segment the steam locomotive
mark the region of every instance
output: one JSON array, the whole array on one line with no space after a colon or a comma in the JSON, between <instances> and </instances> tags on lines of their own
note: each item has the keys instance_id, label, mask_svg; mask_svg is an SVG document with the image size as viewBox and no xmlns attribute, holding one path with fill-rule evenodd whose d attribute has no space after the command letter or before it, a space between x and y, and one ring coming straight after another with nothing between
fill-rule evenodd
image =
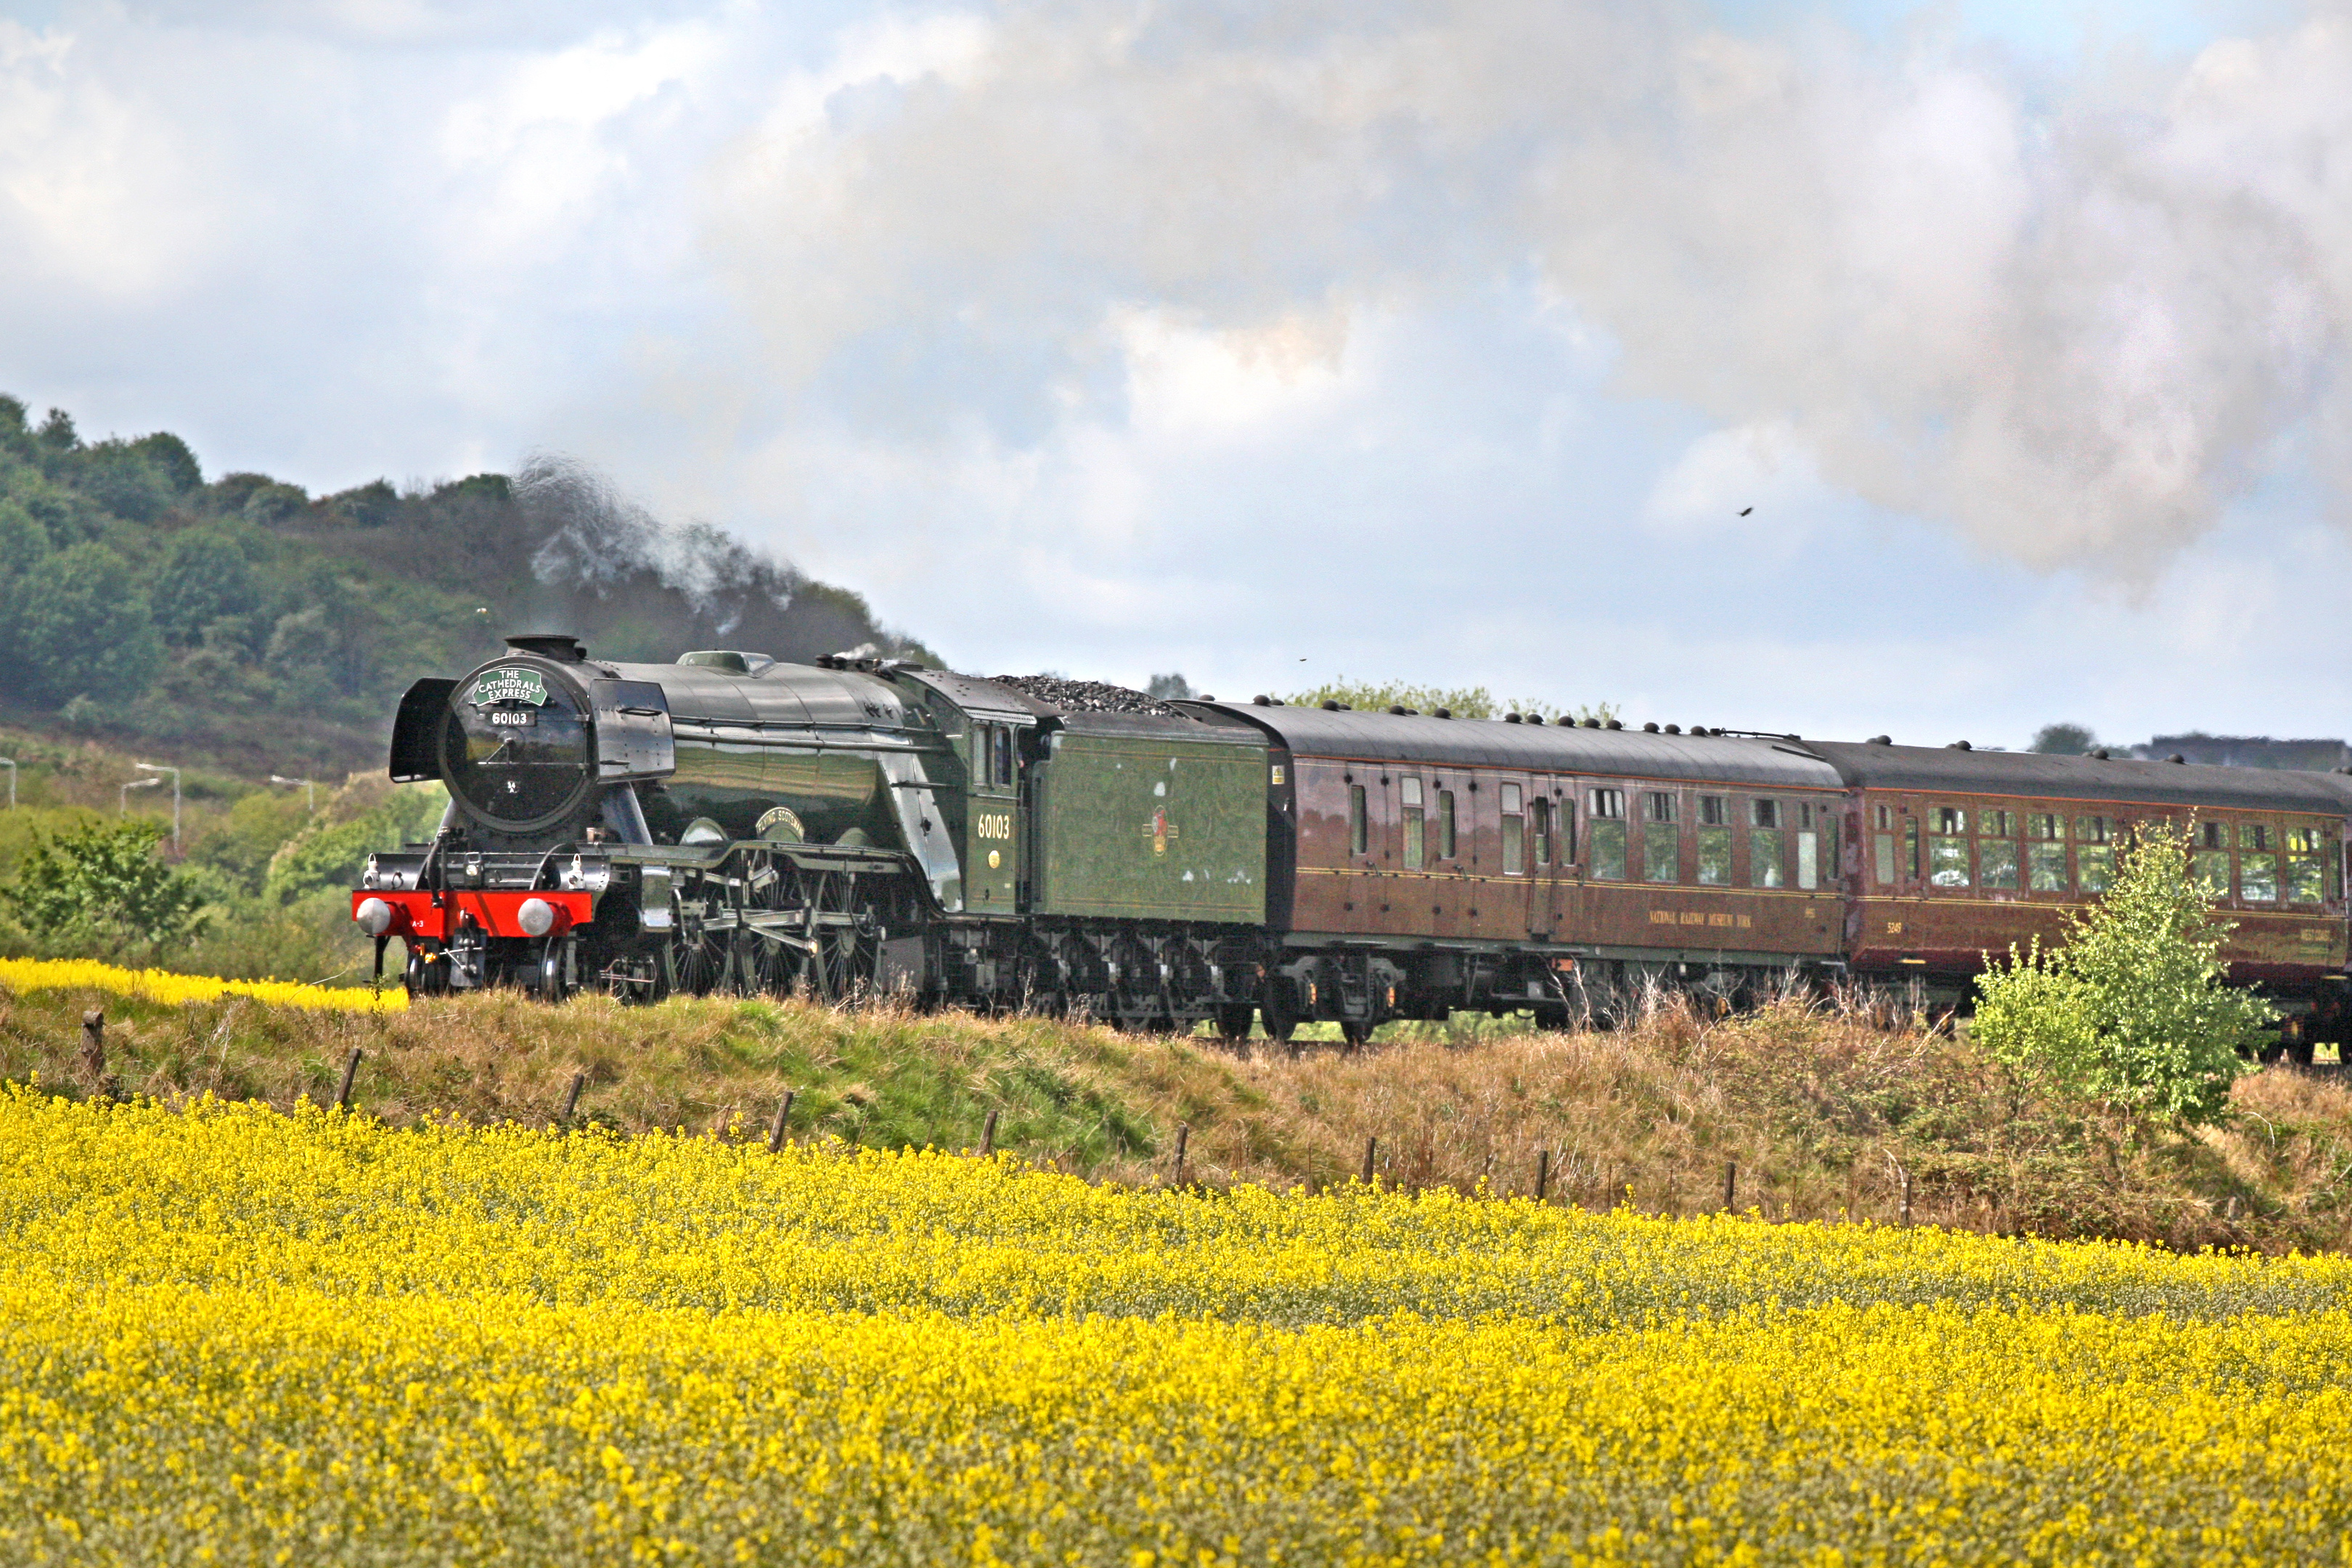
<instances>
[{"instance_id":1,"label":"steam locomotive","mask_svg":"<svg viewBox=\"0 0 2352 1568\"><path fill-rule=\"evenodd\" d=\"M413 995L519 984L553 1002L590 985L637 1001L722 990L1079 1013L1124 1026L1287 1037L1303 1020L1333 1021L1354 1042L1387 1020L1528 1009L1543 1023L1622 1015L1652 988L1739 1003L1777 986L1844 979L1915 983L1927 996L1960 1000L1984 953L2061 932L2063 916L2103 890L2136 824L2178 820L2234 926L2225 954L2234 981L2263 988L2288 1016L2288 1049L2347 1034L2345 837L2352 780L2336 775L1863 742L1829 743L1769 733L1285 705L1276 700L1154 701L1117 689L1044 678L984 679L896 661L835 656L796 666L731 649L695 652L668 666L594 660L572 637L528 636L460 679L420 679L401 700L390 751L394 780L444 780L452 804L432 843L370 858L352 904L378 959L399 938Z\"/></svg>"}]
</instances>

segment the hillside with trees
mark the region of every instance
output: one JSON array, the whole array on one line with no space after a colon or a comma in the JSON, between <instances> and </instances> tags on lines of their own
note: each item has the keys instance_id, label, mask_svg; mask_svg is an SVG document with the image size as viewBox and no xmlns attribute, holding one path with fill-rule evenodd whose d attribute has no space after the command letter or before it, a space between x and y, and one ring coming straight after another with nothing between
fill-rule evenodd
<instances>
[{"instance_id":1,"label":"hillside with trees","mask_svg":"<svg viewBox=\"0 0 2352 1568\"><path fill-rule=\"evenodd\" d=\"M417 676L458 670L497 651L502 634L529 629L571 630L607 658L667 661L694 647L748 647L792 660L855 647L935 661L920 645L879 625L859 595L811 579L708 525L666 526L620 498L588 470L561 459L536 459L517 475L482 474L427 486L395 487L383 479L319 497L262 473L206 474L186 442L167 432L86 442L62 409L34 424L21 400L0 395L0 721L159 749L252 775L295 771L331 777L377 765L397 695Z\"/></svg>"}]
</instances>

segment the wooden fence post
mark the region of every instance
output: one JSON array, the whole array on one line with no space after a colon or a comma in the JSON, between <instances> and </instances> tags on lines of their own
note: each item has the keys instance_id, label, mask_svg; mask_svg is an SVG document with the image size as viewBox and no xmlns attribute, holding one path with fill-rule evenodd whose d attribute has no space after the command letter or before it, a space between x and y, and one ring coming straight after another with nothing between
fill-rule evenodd
<instances>
[{"instance_id":1,"label":"wooden fence post","mask_svg":"<svg viewBox=\"0 0 2352 1568\"><path fill-rule=\"evenodd\" d=\"M1727 1161L1725 1167L1723 1194L1723 1210L1727 1213L1736 1212L1737 1179L1737 1162Z\"/></svg>"},{"instance_id":2,"label":"wooden fence post","mask_svg":"<svg viewBox=\"0 0 2352 1568\"><path fill-rule=\"evenodd\" d=\"M102 1089L106 1078L104 1046L104 1017L102 1010L92 1009L85 1012L82 1018L81 1066L90 1087L94 1091Z\"/></svg>"},{"instance_id":3,"label":"wooden fence post","mask_svg":"<svg viewBox=\"0 0 2352 1568\"><path fill-rule=\"evenodd\" d=\"M1181 1186L1183 1180L1183 1171L1189 1137L1189 1123L1179 1123L1174 1149L1171 1184Z\"/></svg>"},{"instance_id":4,"label":"wooden fence post","mask_svg":"<svg viewBox=\"0 0 2352 1568\"><path fill-rule=\"evenodd\" d=\"M1901 1194L1900 1225L1906 1229L1913 1225L1912 1177L1906 1168L1901 1172Z\"/></svg>"},{"instance_id":5,"label":"wooden fence post","mask_svg":"<svg viewBox=\"0 0 2352 1568\"><path fill-rule=\"evenodd\" d=\"M1377 1140L1375 1136L1368 1136L1362 1163L1360 1179L1364 1184L1370 1185L1373 1183Z\"/></svg>"},{"instance_id":6,"label":"wooden fence post","mask_svg":"<svg viewBox=\"0 0 2352 1568\"><path fill-rule=\"evenodd\" d=\"M585 1071L575 1071L571 1082L559 1121L567 1124L572 1118L586 1081Z\"/></svg>"},{"instance_id":7,"label":"wooden fence post","mask_svg":"<svg viewBox=\"0 0 2352 1568\"><path fill-rule=\"evenodd\" d=\"M999 1121L1000 1109L991 1109L985 1117L982 1138L978 1149L978 1157L984 1159L989 1158L992 1153L995 1136Z\"/></svg>"},{"instance_id":8,"label":"wooden fence post","mask_svg":"<svg viewBox=\"0 0 2352 1568\"><path fill-rule=\"evenodd\" d=\"M363 1054L362 1048L355 1047L349 1052L333 1107L339 1110L348 1109L356 1073Z\"/></svg>"},{"instance_id":9,"label":"wooden fence post","mask_svg":"<svg viewBox=\"0 0 2352 1568\"><path fill-rule=\"evenodd\" d=\"M1550 1157L1549 1148L1538 1152L1536 1170L1534 1194L1535 1201L1540 1205L1547 1201Z\"/></svg>"},{"instance_id":10,"label":"wooden fence post","mask_svg":"<svg viewBox=\"0 0 2352 1568\"><path fill-rule=\"evenodd\" d=\"M785 1140L790 1111L796 1097L796 1091L787 1090L781 1100L772 1127L767 1151L772 1153L779 1152Z\"/></svg>"}]
</instances>

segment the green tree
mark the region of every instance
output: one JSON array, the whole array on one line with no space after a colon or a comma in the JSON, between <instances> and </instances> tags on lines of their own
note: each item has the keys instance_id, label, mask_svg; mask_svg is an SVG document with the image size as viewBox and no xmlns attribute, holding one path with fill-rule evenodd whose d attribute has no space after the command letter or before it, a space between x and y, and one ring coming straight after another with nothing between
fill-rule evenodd
<instances>
[{"instance_id":1,"label":"green tree","mask_svg":"<svg viewBox=\"0 0 2352 1568\"><path fill-rule=\"evenodd\" d=\"M139 819L114 824L93 822L45 837L37 832L13 886L0 889L0 899L28 931L51 947L92 951L111 958L131 949L151 949L194 932L201 897L190 879L159 861L153 851L166 830L159 821Z\"/></svg>"},{"instance_id":2,"label":"green tree","mask_svg":"<svg viewBox=\"0 0 2352 1568\"><path fill-rule=\"evenodd\" d=\"M115 552L95 543L80 543L53 554L39 573L23 580L15 596L16 655L33 695L58 705L81 695L100 702L128 700L144 692L162 665L163 651L147 600L131 584L130 569Z\"/></svg>"},{"instance_id":3,"label":"green tree","mask_svg":"<svg viewBox=\"0 0 2352 1568\"><path fill-rule=\"evenodd\" d=\"M68 476L74 486L117 517L142 522L152 522L170 508L174 499L173 481L142 450L121 439L110 439L85 447L76 454Z\"/></svg>"},{"instance_id":4,"label":"green tree","mask_svg":"<svg viewBox=\"0 0 2352 1568\"><path fill-rule=\"evenodd\" d=\"M2143 826L2105 895L2069 923L2064 943L2047 952L2036 943L2022 956L2012 944L2006 963L1991 959L1980 978L1972 1036L1989 1052L2022 1073L2059 1088L2187 1124L2213 1122L2225 1117L2230 1089L2278 1014L2259 996L2226 986L2220 948L2232 925L2213 917L2214 893L2192 874L2188 833L2168 823Z\"/></svg>"},{"instance_id":5,"label":"green tree","mask_svg":"<svg viewBox=\"0 0 2352 1568\"><path fill-rule=\"evenodd\" d=\"M1589 718L1605 722L1619 716L1614 705L1607 703L1568 709L1532 700L1499 702L1486 687L1444 689L1396 682L1380 683L1354 680L1343 677L1286 698L1292 705L1318 706L1332 700L1359 710L1382 711L1394 705L1426 715L1443 708L1458 719L1493 719L1509 710L1528 714L1557 715L1559 722L1580 721Z\"/></svg>"},{"instance_id":6,"label":"green tree","mask_svg":"<svg viewBox=\"0 0 2352 1568\"><path fill-rule=\"evenodd\" d=\"M2059 722L2043 726L2036 734L2030 749L2034 752L2064 755L2084 755L2098 743L2093 732L2085 726L2066 722Z\"/></svg>"},{"instance_id":7,"label":"green tree","mask_svg":"<svg viewBox=\"0 0 2352 1568\"><path fill-rule=\"evenodd\" d=\"M199 645L207 627L222 617L244 617L260 608L261 596L250 562L241 542L223 530L197 528L175 535L156 574L152 606L158 629L169 643L184 647Z\"/></svg>"}]
</instances>

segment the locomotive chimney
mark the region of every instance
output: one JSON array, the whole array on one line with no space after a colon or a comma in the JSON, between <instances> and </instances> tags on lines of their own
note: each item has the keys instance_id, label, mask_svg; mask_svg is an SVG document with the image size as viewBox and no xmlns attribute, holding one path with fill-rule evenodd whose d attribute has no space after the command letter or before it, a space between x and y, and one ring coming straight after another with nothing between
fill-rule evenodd
<instances>
[{"instance_id":1,"label":"locomotive chimney","mask_svg":"<svg viewBox=\"0 0 2352 1568\"><path fill-rule=\"evenodd\" d=\"M529 634L504 637L507 646L520 652L534 655L558 662L583 662L585 658L585 650L575 636L568 634Z\"/></svg>"}]
</instances>

